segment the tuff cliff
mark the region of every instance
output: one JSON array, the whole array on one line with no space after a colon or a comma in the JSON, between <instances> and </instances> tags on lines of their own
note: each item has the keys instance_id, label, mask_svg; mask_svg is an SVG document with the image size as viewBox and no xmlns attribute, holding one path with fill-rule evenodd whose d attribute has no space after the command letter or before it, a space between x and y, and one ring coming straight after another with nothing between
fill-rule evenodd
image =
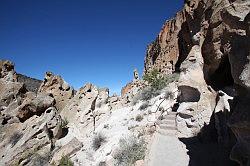
<instances>
[{"instance_id":1,"label":"tuff cliff","mask_svg":"<svg viewBox=\"0 0 250 166\"><path fill-rule=\"evenodd\" d=\"M148 73L153 69L158 69L161 73L170 74L176 72L180 72L180 79L178 85L180 95L178 100L180 104L177 117L177 125L180 132L191 136L200 131L205 127L214 122L214 126L217 130L218 137L218 141L225 144L234 144L231 154L231 158L242 165L249 165L250 161L250 140L249 142L250 134L250 67L250 41L250 36L249 32L250 24L250 1L244 0L185 0L183 9L177 13L175 18L166 21L155 41L148 46L145 62L144 73ZM237 140L235 143L230 133L232 130Z\"/></svg>"}]
</instances>

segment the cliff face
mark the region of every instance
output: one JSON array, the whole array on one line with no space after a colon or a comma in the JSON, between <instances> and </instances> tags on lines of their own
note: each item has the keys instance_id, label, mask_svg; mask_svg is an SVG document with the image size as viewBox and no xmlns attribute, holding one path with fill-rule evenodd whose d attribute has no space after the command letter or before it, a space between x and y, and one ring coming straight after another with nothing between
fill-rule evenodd
<instances>
[{"instance_id":1,"label":"cliff face","mask_svg":"<svg viewBox=\"0 0 250 166\"><path fill-rule=\"evenodd\" d=\"M145 60L144 72L146 73L155 68L163 73L168 74L175 72L180 72L179 89L181 93L179 100L180 106L178 112L177 122L181 131L186 134L191 134L195 132L193 128L198 128L198 132L204 125L209 125L213 116L215 116L215 123L218 134L218 141L229 140L228 131L227 127L230 127L237 139L231 153L231 158L237 161L242 165L249 165L250 161L250 111L250 60L250 41L249 29L250 27L250 1L242 0L185 0L184 9L178 12L175 18L165 23L155 41L148 46L147 54ZM225 97L229 94L232 98ZM192 106L195 102L198 106ZM222 118L219 113L224 114ZM187 114L191 117L187 119ZM221 119L225 119L222 123Z\"/></svg>"}]
</instances>

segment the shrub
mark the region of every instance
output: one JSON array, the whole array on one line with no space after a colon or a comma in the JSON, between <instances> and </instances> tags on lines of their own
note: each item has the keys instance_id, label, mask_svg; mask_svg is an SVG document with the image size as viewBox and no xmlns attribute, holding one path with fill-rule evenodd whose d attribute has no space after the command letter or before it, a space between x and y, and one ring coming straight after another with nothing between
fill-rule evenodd
<instances>
[{"instance_id":1,"label":"shrub","mask_svg":"<svg viewBox=\"0 0 250 166\"><path fill-rule=\"evenodd\" d=\"M106 142L106 138L103 134L99 133L96 135L95 134L92 144L92 146L94 150L98 150L102 145L102 144Z\"/></svg>"},{"instance_id":2,"label":"shrub","mask_svg":"<svg viewBox=\"0 0 250 166\"><path fill-rule=\"evenodd\" d=\"M75 164L70 160L69 156L62 156L62 157L59 163L59 166L72 166Z\"/></svg>"},{"instance_id":3,"label":"shrub","mask_svg":"<svg viewBox=\"0 0 250 166\"><path fill-rule=\"evenodd\" d=\"M10 137L9 142L12 146L12 147L16 145L16 144L23 136L23 134L18 132L16 132Z\"/></svg>"},{"instance_id":4,"label":"shrub","mask_svg":"<svg viewBox=\"0 0 250 166\"><path fill-rule=\"evenodd\" d=\"M158 96L160 93L160 91L159 90L155 90L151 87L146 87L148 88L144 88L139 95L140 96L139 99L145 101L147 101L153 98L154 97Z\"/></svg>"},{"instance_id":5,"label":"shrub","mask_svg":"<svg viewBox=\"0 0 250 166\"><path fill-rule=\"evenodd\" d=\"M148 82L151 87L155 90L160 90L162 89L170 83L175 81L179 80L180 75L179 73L175 73L167 75L164 75L160 73L157 69L154 69L150 72L145 74L143 78L144 80Z\"/></svg>"},{"instance_id":6,"label":"shrub","mask_svg":"<svg viewBox=\"0 0 250 166\"><path fill-rule=\"evenodd\" d=\"M67 126L69 122L67 118L63 118L65 119L62 119L62 128L67 128Z\"/></svg>"},{"instance_id":7,"label":"shrub","mask_svg":"<svg viewBox=\"0 0 250 166\"><path fill-rule=\"evenodd\" d=\"M135 120L139 122L141 122L143 120L143 116L139 114L137 115Z\"/></svg>"},{"instance_id":8,"label":"shrub","mask_svg":"<svg viewBox=\"0 0 250 166\"><path fill-rule=\"evenodd\" d=\"M158 90L163 89L166 85L166 80L164 76L162 76L162 75L157 69L153 69L151 72L147 73L143 76L143 79L149 83L149 84L153 89Z\"/></svg>"},{"instance_id":9,"label":"shrub","mask_svg":"<svg viewBox=\"0 0 250 166\"><path fill-rule=\"evenodd\" d=\"M117 166L129 166L133 164L138 160L143 160L145 157L146 148L146 144L144 140L143 139L139 139L134 136L130 137L125 139L124 138L120 140L119 145L119 149L115 155L114 156L117 162L116 163Z\"/></svg>"},{"instance_id":10,"label":"shrub","mask_svg":"<svg viewBox=\"0 0 250 166\"><path fill-rule=\"evenodd\" d=\"M149 103L148 102L144 102L139 108L139 110L145 110L149 105Z\"/></svg>"},{"instance_id":11,"label":"shrub","mask_svg":"<svg viewBox=\"0 0 250 166\"><path fill-rule=\"evenodd\" d=\"M168 84L179 80L180 74L181 73L176 73L178 72L171 74L166 76L166 84Z\"/></svg>"}]
</instances>

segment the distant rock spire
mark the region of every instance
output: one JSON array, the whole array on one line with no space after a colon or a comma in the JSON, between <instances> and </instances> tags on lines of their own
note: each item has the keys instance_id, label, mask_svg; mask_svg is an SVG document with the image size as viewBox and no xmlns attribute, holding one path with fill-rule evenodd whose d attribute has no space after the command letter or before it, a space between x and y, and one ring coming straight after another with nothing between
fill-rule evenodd
<instances>
[{"instance_id":1,"label":"distant rock spire","mask_svg":"<svg viewBox=\"0 0 250 166\"><path fill-rule=\"evenodd\" d=\"M139 74L137 69L134 69L134 73L133 71L134 76L134 80L139 80Z\"/></svg>"}]
</instances>

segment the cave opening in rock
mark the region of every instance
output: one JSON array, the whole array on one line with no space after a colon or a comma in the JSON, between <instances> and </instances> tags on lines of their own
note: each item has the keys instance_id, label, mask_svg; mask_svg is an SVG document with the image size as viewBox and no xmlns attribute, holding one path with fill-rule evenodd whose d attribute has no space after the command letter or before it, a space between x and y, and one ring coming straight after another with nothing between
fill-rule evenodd
<instances>
[{"instance_id":1,"label":"cave opening in rock","mask_svg":"<svg viewBox=\"0 0 250 166\"><path fill-rule=\"evenodd\" d=\"M219 66L217 70L211 75L209 80L208 83L209 84L216 90L223 89L226 87L232 87L234 85L234 81L231 72L231 67L228 56L225 56L221 61Z\"/></svg>"}]
</instances>

